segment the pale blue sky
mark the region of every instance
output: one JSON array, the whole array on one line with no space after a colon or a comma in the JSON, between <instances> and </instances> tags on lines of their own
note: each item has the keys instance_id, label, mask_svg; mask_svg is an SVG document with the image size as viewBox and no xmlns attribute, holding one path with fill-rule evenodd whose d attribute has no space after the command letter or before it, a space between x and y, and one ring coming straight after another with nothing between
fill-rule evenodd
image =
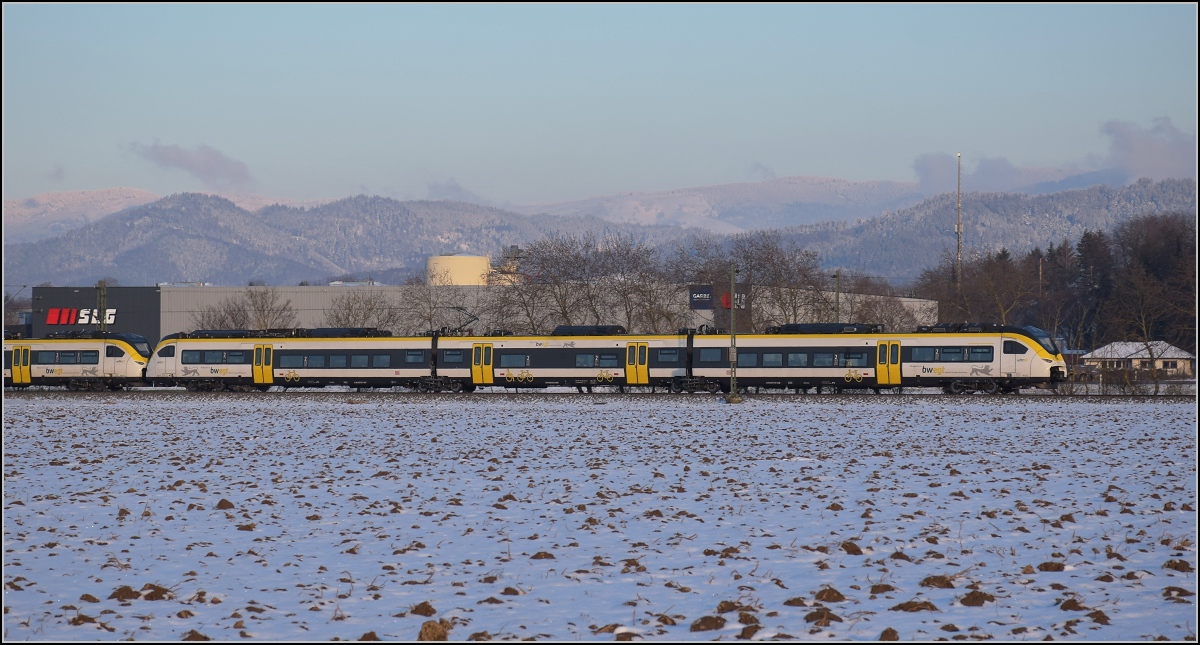
<instances>
[{"instance_id":1,"label":"pale blue sky","mask_svg":"<svg viewBox=\"0 0 1200 645\"><path fill-rule=\"evenodd\" d=\"M473 5L3 5L3 189L5 199L52 191L132 186L163 194L194 190L218 190L298 199L335 198L363 192L407 199L452 194L458 185L500 205L560 201L606 194L752 181L770 176L813 175L859 180L917 180L912 162L924 154L963 152L965 161L1001 157L1016 165L1100 169L1122 153L1112 148L1119 130L1136 149L1140 138L1187 148L1194 167L1197 108L1197 14L1195 5Z\"/></svg>"}]
</instances>

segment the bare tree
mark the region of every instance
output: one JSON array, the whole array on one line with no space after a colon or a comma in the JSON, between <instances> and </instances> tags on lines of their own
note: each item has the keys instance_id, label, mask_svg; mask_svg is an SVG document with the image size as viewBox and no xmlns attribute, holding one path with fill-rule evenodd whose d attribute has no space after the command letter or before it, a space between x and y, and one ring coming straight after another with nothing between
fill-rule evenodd
<instances>
[{"instance_id":1,"label":"bare tree","mask_svg":"<svg viewBox=\"0 0 1200 645\"><path fill-rule=\"evenodd\" d=\"M289 299L281 301L281 295L275 287L249 288L243 295L245 302L251 328L258 330L290 328L296 326L297 314Z\"/></svg>"},{"instance_id":2,"label":"bare tree","mask_svg":"<svg viewBox=\"0 0 1200 645\"><path fill-rule=\"evenodd\" d=\"M398 329L402 324L403 316L400 307L390 299L384 291L375 289L365 290L353 289L331 301L331 308L327 310L325 324L330 327L373 328L388 330Z\"/></svg>"},{"instance_id":3,"label":"bare tree","mask_svg":"<svg viewBox=\"0 0 1200 645\"><path fill-rule=\"evenodd\" d=\"M204 308L192 314L191 319L195 329L208 330L240 330L248 328L249 314L244 300L241 296L225 298L221 303Z\"/></svg>"}]
</instances>

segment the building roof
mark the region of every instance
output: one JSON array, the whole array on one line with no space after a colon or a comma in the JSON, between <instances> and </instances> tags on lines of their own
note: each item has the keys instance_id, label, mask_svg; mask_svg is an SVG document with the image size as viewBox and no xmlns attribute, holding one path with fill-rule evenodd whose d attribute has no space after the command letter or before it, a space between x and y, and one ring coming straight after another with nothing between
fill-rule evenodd
<instances>
[{"instance_id":1,"label":"building roof","mask_svg":"<svg viewBox=\"0 0 1200 645\"><path fill-rule=\"evenodd\" d=\"M1115 342L1083 355L1081 359L1150 359L1147 343L1123 341ZM1149 344L1149 350L1152 351L1155 359L1195 359L1194 355L1162 341L1154 341Z\"/></svg>"}]
</instances>

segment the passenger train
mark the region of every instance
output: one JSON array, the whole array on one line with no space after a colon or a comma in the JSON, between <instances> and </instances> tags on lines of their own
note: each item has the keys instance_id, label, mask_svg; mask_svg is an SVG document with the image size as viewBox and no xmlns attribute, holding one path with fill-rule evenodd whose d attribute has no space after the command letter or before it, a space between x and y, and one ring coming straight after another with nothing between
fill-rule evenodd
<instances>
[{"instance_id":1,"label":"passenger train","mask_svg":"<svg viewBox=\"0 0 1200 645\"><path fill-rule=\"evenodd\" d=\"M144 338L127 334L79 333L76 338L5 339L5 386L55 385L78 389L117 389L128 386L182 386L190 390L258 390L336 386L469 392L481 387L526 388L573 387L583 391L600 386L695 392L729 391L733 365L740 387L809 392L937 387L948 393L1010 393L1029 387L1049 388L1066 378L1065 359L1052 338L1042 329L985 324L959 324L924 327L909 333L884 333L881 326L862 324L787 325L759 334L705 333L691 328L667 335L627 334L622 326L560 327L548 336L517 336L501 332L483 337L436 333L413 337L396 337L377 329L297 329L265 331L200 331L168 335L151 352Z\"/></svg>"}]
</instances>

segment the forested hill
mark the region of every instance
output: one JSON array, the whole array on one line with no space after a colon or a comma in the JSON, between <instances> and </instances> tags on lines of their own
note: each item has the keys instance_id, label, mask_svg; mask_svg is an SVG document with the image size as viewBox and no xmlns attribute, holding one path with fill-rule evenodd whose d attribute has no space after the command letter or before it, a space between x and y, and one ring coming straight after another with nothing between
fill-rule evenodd
<instances>
[{"instance_id":1,"label":"forested hill","mask_svg":"<svg viewBox=\"0 0 1200 645\"><path fill-rule=\"evenodd\" d=\"M294 284L350 274L394 283L421 268L429 255L460 253L494 256L509 245L524 245L552 231L568 234L623 234L657 245L700 231L672 226L644 226L610 222L594 217L519 214L485 206L449 201L400 201L378 197L358 196L308 208L271 206L250 213L222 197L183 193L117 213L53 238L4 246L5 284L89 285L107 277L127 286L182 282ZM1078 238L1086 230L1108 230L1136 215L1154 212L1196 213L1196 183L1192 180L1140 181L1124 188L1098 187L1039 195L968 193L963 196L964 252L995 251L1004 246L1014 253ZM822 264L882 277L900 286L938 263L944 253L954 251L955 194L944 194L875 218L783 229L784 234L820 254Z\"/></svg>"},{"instance_id":2,"label":"forested hill","mask_svg":"<svg viewBox=\"0 0 1200 645\"><path fill-rule=\"evenodd\" d=\"M680 234L679 228L649 228L610 223L594 218L568 218L546 215L526 216L480 205L443 201L402 202L386 198L358 196L310 208L271 206L251 213L220 197L200 194L178 194L113 215L55 238L4 246L5 283L10 284L90 285L107 276L126 286L151 285L161 282L204 282L239 286L253 280L269 284L293 284L349 274L397 281L422 268L429 255L461 253L496 256L507 245L524 244L553 230L568 233L625 233L655 243Z\"/></svg>"},{"instance_id":3,"label":"forested hill","mask_svg":"<svg viewBox=\"0 0 1200 645\"><path fill-rule=\"evenodd\" d=\"M1008 249L1014 253L1078 239L1085 230L1108 231L1137 214L1173 212L1196 213L1196 182L1189 179L1154 182L1144 179L1122 188L1103 186L1039 195L1000 193L964 193L962 199L963 255ZM916 278L922 270L936 266L944 253L955 253L956 194L948 193L926 200L915 206L852 223L834 223L784 229L785 236L820 253L824 266L839 267L886 278L897 284Z\"/></svg>"}]
</instances>

